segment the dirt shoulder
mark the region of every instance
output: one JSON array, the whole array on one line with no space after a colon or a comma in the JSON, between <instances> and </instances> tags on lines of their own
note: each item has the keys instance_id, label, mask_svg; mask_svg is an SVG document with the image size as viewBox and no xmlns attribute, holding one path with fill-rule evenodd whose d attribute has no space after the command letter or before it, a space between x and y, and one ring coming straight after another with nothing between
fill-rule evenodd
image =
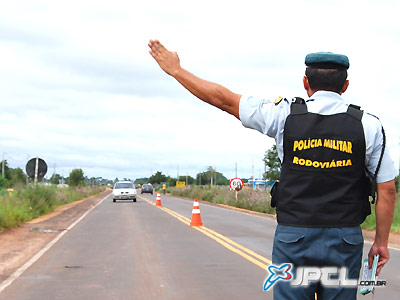
<instances>
[{"instance_id":1,"label":"dirt shoulder","mask_svg":"<svg viewBox=\"0 0 400 300\"><path fill-rule=\"evenodd\" d=\"M69 226L89 209L99 202L111 192L108 190L97 195L59 207L53 212L26 223L17 228L3 231L0 235L0 282L4 281L16 270L43 248L62 231L66 230Z\"/></svg>"}]
</instances>

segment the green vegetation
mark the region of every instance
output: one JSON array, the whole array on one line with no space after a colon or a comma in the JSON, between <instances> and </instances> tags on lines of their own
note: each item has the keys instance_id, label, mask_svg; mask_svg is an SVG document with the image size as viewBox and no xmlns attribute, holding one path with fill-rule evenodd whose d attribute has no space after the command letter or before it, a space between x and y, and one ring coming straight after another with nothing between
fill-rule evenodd
<instances>
[{"instance_id":1,"label":"green vegetation","mask_svg":"<svg viewBox=\"0 0 400 300\"><path fill-rule=\"evenodd\" d=\"M63 180L61 175L57 174L53 174L50 179L50 183L55 185L60 184Z\"/></svg>"},{"instance_id":2,"label":"green vegetation","mask_svg":"<svg viewBox=\"0 0 400 300\"><path fill-rule=\"evenodd\" d=\"M5 160L0 162L0 166L4 165L4 173L5 177L2 177L0 173L0 189L2 188L6 188L13 187L22 183L26 183L26 176L21 168L9 168L7 160Z\"/></svg>"},{"instance_id":3,"label":"green vegetation","mask_svg":"<svg viewBox=\"0 0 400 300\"><path fill-rule=\"evenodd\" d=\"M235 195L235 191L229 190L229 188L225 186L198 186L189 186L182 189L172 188L167 188L167 193L171 193L173 195L192 199L197 198L197 199L214 203L230 205L231 206L264 213L275 214L275 209L270 207L270 196L269 191L259 190L254 190L245 188L239 192L237 201ZM396 232L400 232L400 199L398 196L396 203L394 217L391 231ZM361 226L364 229L371 230L375 230L376 223L375 222L375 205L371 205L371 210L372 212Z\"/></svg>"},{"instance_id":4,"label":"green vegetation","mask_svg":"<svg viewBox=\"0 0 400 300\"><path fill-rule=\"evenodd\" d=\"M279 159L277 150L276 145L273 145L270 149L265 152L263 161L264 161L266 169L266 171L264 174L264 178L269 180L270 182L274 182L278 180L280 176L281 164Z\"/></svg>"},{"instance_id":5,"label":"green vegetation","mask_svg":"<svg viewBox=\"0 0 400 300\"><path fill-rule=\"evenodd\" d=\"M394 215L392 224L391 229L392 232L400 232L400 198L398 197L397 196L395 207ZM376 218L375 213L375 205L371 205L371 215L368 216L362 225L362 228L368 230L375 230L376 226L375 219Z\"/></svg>"},{"instance_id":6,"label":"green vegetation","mask_svg":"<svg viewBox=\"0 0 400 300\"><path fill-rule=\"evenodd\" d=\"M5 188L8 186L8 180L6 178L2 177L0 177L0 189Z\"/></svg>"},{"instance_id":7,"label":"green vegetation","mask_svg":"<svg viewBox=\"0 0 400 300\"><path fill-rule=\"evenodd\" d=\"M179 176L178 181L186 182L189 186L197 182L204 185L210 184L212 177L213 179L213 183L219 185L225 185L229 183L228 179L220 173L215 171L212 167L208 167L207 171L197 174L197 179L190 176ZM145 178L138 178L133 182L137 185L141 185L147 183L151 183L156 190L160 189L161 184L165 183L169 187L175 187L176 185L177 178L164 175L161 171L157 171L157 172L148 178L144 177Z\"/></svg>"},{"instance_id":8,"label":"green vegetation","mask_svg":"<svg viewBox=\"0 0 400 300\"><path fill-rule=\"evenodd\" d=\"M254 190L245 188L238 193L237 200L235 191L231 190L226 186L190 186L182 189L176 189L170 190L172 195L179 196L191 199L198 198L196 199L207 201L214 203L230 205L231 206L250 210L265 213L275 214L275 209L271 208L269 191L261 190Z\"/></svg>"},{"instance_id":9,"label":"green vegetation","mask_svg":"<svg viewBox=\"0 0 400 300\"><path fill-rule=\"evenodd\" d=\"M209 166L205 172L202 172L196 175L196 183L199 185L208 185L208 184L221 186L223 185L227 185L229 184L229 180L221 173L216 171L212 166ZM187 184L191 184L190 182Z\"/></svg>"},{"instance_id":10,"label":"green vegetation","mask_svg":"<svg viewBox=\"0 0 400 300\"><path fill-rule=\"evenodd\" d=\"M10 228L19 226L22 223L31 220L54 210L59 206L79 200L98 193L104 190L104 187L98 187L93 188L89 187L67 188L58 188L54 186L45 186L39 185L35 187L31 186L27 188L16 188L11 198L7 192L8 191L1 190L0 197L0 232L5 228Z\"/></svg>"},{"instance_id":11,"label":"green vegetation","mask_svg":"<svg viewBox=\"0 0 400 300\"><path fill-rule=\"evenodd\" d=\"M85 180L82 169L73 169L70 174L69 177L68 184L73 187L76 187L85 185Z\"/></svg>"}]
</instances>

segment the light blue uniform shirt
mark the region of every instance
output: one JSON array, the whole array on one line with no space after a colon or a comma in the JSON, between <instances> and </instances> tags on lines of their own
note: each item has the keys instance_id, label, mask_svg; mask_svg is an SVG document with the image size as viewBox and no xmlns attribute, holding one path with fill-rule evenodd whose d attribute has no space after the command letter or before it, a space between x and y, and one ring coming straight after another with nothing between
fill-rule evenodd
<instances>
[{"instance_id":1,"label":"light blue uniform shirt","mask_svg":"<svg viewBox=\"0 0 400 300\"><path fill-rule=\"evenodd\" d=\"M290 113L290 108L291 102L285 99L275 106L275 101L271 101L251 96L242 96L240 100L239 112L240 120L245 127L254 129L266 135L275 139L279 158L283 161L283 135L285 122L287 117ZM374 116L364 112L362 119L362 123L364 130L366 145L366 151L365 164L369 171L374 175L381 154L383 138L380 121ZM309 112L324 115L328 115L346 112L349 104L337 93L325 91L318 91L312 95L311 99L307 100L307 107ZM379 172L376 179L378 183L389 181L396 177L397 172L387 147L386 147Z\"/></svg>"}]
</instances>

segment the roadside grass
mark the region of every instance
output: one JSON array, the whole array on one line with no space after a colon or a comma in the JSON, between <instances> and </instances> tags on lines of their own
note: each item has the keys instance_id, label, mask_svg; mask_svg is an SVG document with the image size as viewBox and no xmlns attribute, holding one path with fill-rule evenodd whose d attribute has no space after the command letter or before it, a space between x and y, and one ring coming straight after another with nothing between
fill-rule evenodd
<instances>
[{"instance_id":1,"label":"roadside grass","mask_svg":"<svg viewBox=\"0 0 400 300\"><path fill-rule=\"evenodd\" d=\"M400 232L400 198L398 197L397 197L395 205L393 220L391 228L391 232ZM375 205L371 205L371 215L369 215L361 226L363 229L370 230L374 230L376 229L376 225L375 218L376 218L375 211Z\"/></svg>"},{"instance_id":2,"label":"roadside grass","mask_svg":"<svg viewBox=\"0 0 400 300\"><path fill-rule=\"evenodd\" d=\"M242 208L254 211L271 214L276 214L275 209L270 207L270 196L269 191L258 190L254 190L247 188L242 189L238 194L237 200L235 196L235 191L229 190L229 187L223 186L198 186L194 185L183 188L168 188L167 192L173 195L192 199L197 198L197 199L214 203L229 205L235 207ZM400 232L400 198L397 197L393 221L391 229L392 232ZM361 226L363 229L370 230L375 230L376 226L375 215L375 205L371 205L371 215L367 217Z\"/></svg>"},{"instance_id":3,"label":"roadside grass","mask_svg":"<svg viewBox=\"0 0 400 300\"><path fill-rule=\"evenodd\" d=\"M45 214L53 211L59 206L73 202L104 191L104 187L98 187L58 188L55 186L51 186L47 187L38 185L39 186L21 187L16 188L11 198L7 193L0 194L0 233L3 229L17 227L22 223L26 222Z\"/></svg>"},{"instance_id":4,"label":"roadside grass","mask_svg":"<svg viewBox=\"0 0 400 300\"><path fill-rule=\"evenodd\" d=\"M254 190L247 188L242 189L238 194L236 200L236 192L230 189L226 186L188 186L190 187L170 189L170 193L173 195L193 199L198 198L196 199L215 203L229 205L235 207L241 208L264 213L275 214L275 209L270 207L270 196L269 191L261 190Z\"/></svg>"}]
</instances>

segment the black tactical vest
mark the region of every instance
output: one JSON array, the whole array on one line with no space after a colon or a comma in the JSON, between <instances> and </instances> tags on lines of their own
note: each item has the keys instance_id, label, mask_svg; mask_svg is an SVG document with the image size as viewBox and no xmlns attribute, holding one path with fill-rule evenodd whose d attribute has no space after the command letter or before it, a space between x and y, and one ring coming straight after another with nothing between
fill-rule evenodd
<instances>
[{"instance_id":1,"label":"black tactical vest","mask_svg":"<svg viewBox=\"0 0 400 300\"><path fill-rule=\"evenodd\" d=\"M284 129L284 159L282 165L279 186L279 197L277 203L277 220L279 224L285 225L307 227L348 227L360 225L370 213L370 206L368 194L368 183L365 173L365 140L363 127L361 121L363 113L358 107L350 106L347 112L331 115L321 115L308 112L303 99L301 103L292 103L291 112L286 121Z\"/></svg>"}]
</instances>

